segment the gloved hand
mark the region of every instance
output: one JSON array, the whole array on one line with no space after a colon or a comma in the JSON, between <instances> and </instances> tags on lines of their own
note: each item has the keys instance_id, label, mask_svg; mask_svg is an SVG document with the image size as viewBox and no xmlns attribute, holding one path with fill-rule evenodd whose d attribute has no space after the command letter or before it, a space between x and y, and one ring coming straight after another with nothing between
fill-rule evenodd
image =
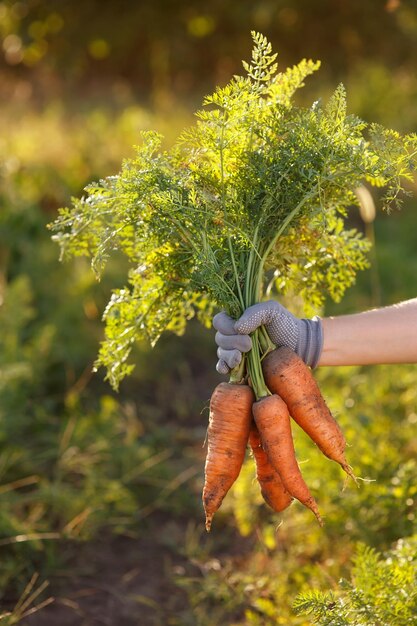
<instances>
[{"instance_id":1,"label":"gloved hand","mask_svg":"<svg viewBox=\"0 0 417 626\"><path fill-rule=\"evenodd\" d=\"M217 331L215 339L218 346L217 355L219 359L216 368L219 373L226 374L240 363L243 352L247 352L251 349L252 345L249 335L260 326L264 325L272 342L278 347L287 346L296 352L305 363L313 368L317 365L321 353L323 342L323 336L321 320L317 317L310 319L300 319L291 314L286 308L276 301L272 300L265 302L259 303L248 308L236 322L224 312L218 313L213 319L213 326Z\"/></svg>"}]
</instances>

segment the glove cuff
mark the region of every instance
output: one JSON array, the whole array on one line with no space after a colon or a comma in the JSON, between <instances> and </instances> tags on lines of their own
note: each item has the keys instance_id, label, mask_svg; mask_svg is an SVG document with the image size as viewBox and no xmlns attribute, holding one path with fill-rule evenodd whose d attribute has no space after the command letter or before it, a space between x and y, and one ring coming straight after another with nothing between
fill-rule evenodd
<instances>
[{"instance_id":1,"label":"glove cuff","mask_svg":"<svg viewBox=\"0 0 417 626\"><path fill-rule=\"evenodd\" d=\"M316 367L319 361L323 345L323 333L321 320L317 315L311 319L304 319L300 320L299 334L295 352L302 358L305 363L313 369Z\"/></svg>"}]
</instances>

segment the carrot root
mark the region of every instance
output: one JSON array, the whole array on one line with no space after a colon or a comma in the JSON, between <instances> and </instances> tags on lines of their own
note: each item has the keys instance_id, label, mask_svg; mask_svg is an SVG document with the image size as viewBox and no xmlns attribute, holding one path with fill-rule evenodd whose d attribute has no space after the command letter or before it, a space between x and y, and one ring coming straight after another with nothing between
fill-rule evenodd
<instances>
[{"instance_id":1,"label":"carrot root","mask_svg":"<svg viewBox=\"0 0 417 626\"><path fill-rule=\"evenodd\" d=\"M263 369L267 385L272 392L279 395L287 405L291 416L327 457L339 463L348 476L357 482L352 470L347 461L345 455L346 442L340 427L332 415L309 368L305 364L290 348L280 347L267 355L263 361Z\"/></svg>"},{"instance_id":2,"label":"carrot root","mask_svg":"<svg viewBox=\"0 0 417 626\"><path fill-rule=\"evenodd\" d=\"M265 451L262 446L260 436L255 423L253 421L249 437L249 441L256 467L257 479L261 489L261 493L264 500L270 508L277 512L281 512L291 504L293 498L288 492L283 484L279 475L271 464Z\"/></svg>"},{"instance_id":3,"label":"carrot root","mask_svg":"<svg viewBox=\"0 0 417 626\"><path fill-rule=\"evenodd\" d=\"M253 390L248 385L221 383L214 389L210 403L210 415L207 435L208 445L205 468L205 481L202 498L206 517L205 523L206 531L210 531L213 517L227 493L239 475L245 455L252 418L252 404L254 400Z\"/></svg>"},{"instance_id":4,"label":"carrot root","mask_svg":"<svg viewBox=\"0 0 417 626\"><path fill-rule=\"evenodd\" d=\"M261 439L263 447L271 464L279 475L288 493L310 509L314 514L322 527L323 523L318 507L303 478L296 459L291 429L289 412L285 403L277 394L262 398L253 404L253 414Z\"/></svg>"}]
</instances>

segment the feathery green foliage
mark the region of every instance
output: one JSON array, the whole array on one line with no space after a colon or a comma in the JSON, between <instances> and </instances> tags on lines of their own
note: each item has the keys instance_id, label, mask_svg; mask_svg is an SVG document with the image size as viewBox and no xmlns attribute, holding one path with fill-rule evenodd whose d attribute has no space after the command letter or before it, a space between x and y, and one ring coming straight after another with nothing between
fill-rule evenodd
<instances>
[{"instance_id":1,"label":"feathery green foliage","mask_svg":"<svg viewBox=\"0 0 417 626\"><path fill-rule=\"evenodd\" d=\"M299 595L294 604L295 611L299 614L306 614L312 616L315 624L322 626L374 626L378 625L403 626L417 624L417 537L413 537L399 540L394 548L385 554L378 553L375 549L360 544L357 549L350 581L341 580L339 584L340 589L335 592L322 592L314 590Z\"/></svg>"},{"instance_id":2,"label":"feathery green foliage","mask_svg":"<svg viewBox=\"0 0 417 626\"><path fill-rule=\"evenodd\" d=\"M64 258L73 255L91 255L93 270L100 275L109 257L117 250L127 256L131 267L126 288L114 292L105 313L106 335L96 364L107 367L107 376L114 387L133 369L128 360L133 341L145 339L154 344L165 330L182 333L188 319L196 315L207 325L216 306L236 317L248 306L262 300L272 275L281 294L296 288L310 305L319 306L327 294L337 300L354 280L356 272L366 266L368 243L353 229L346 230L343 222L347 207L358 202L354 192L362 182L385 187L384 207L399 206L403 179L410 179L416 166L417 136L403 136L374 124L368 128L362 120L347 114L345 89L340 84L326 105L316 102L309 108L297 107L292 98L307 77L319 68L319 62L306 60L278 74L276 56L264 35L252 33L254 42L251 63L244 62L245 76L234 76L228 84L204 99L204 108L196 113L196 125L184 131L170 152L161 150L162 137L154 132L145 133L134 158L125 161L119 174L86 187L87 196L73 200L73 206L62 210L52 228ZM258 330L246 364L258 397L268 392L263 381L259 357L266 346Z\"/></svg>"}]
</instances>

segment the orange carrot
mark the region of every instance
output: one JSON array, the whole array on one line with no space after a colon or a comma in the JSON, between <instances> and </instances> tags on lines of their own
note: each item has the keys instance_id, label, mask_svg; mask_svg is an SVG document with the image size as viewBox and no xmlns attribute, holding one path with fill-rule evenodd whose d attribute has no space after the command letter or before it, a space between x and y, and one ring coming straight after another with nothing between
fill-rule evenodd
<instances>
[{"instance_id":1,"label":"orange carrot","mask_svg":"<svg viewBox=\"0 0 417 626\"><path fill-rule=\"evenodd\" d=\"M272 466L265 451L262 446L259 433L255 423L253 421L249 437L249 441L255 461L257 474L257 479L261 488L262 495L266 503L276 512L280 512L289 506L293 499L284 486L279 475Z\"/></svg>"},{"instance_id":2,"label":"orange carrot","mask_svg":"<svg viewBox=\"0 0 417 626\"><path fill-rule=\"evenodd\" d=\"M345 455L346 442L342 432L327 406L318 386L310 370L301 359L290 348L280 347L267 355L263 361L263 368L266 384L273 393L277 394L284 400L292 417L327 457L339 463L346 473L356 480L351 468L348 464Z\"/></svg>"},{"instance_id":3,"label":"orange carrot","mask_svg":"<svg viewBox=\"0 0 417 626\"><path fill-rule=\"evenodd\" d=\"M210 415L208 431L208 447L205 468L205 482L203 492L203 501L206 517L206 531L210 530L213 516L220 506L223 499L239 475L244 458L252 419L252 404L255 398L252 389L246 385L221 383L215 389L212 395L210 405Z\"/></svg>"},{"instance_id":4,"label":"orange carrot","mask_svg":"<svg viewBox=\"0 0 417 626\"><path fill-rule=\"evenodd\" d=\"M278 473L287 491L306 506L312 510L322 526L322 521L317 505L302 476L296 459L291 430L290 418L287 406L279 396L273 395L264 397L253 404L253 414L261 439L263 447L271 464Z\"/></svg>"}]
</instances>

